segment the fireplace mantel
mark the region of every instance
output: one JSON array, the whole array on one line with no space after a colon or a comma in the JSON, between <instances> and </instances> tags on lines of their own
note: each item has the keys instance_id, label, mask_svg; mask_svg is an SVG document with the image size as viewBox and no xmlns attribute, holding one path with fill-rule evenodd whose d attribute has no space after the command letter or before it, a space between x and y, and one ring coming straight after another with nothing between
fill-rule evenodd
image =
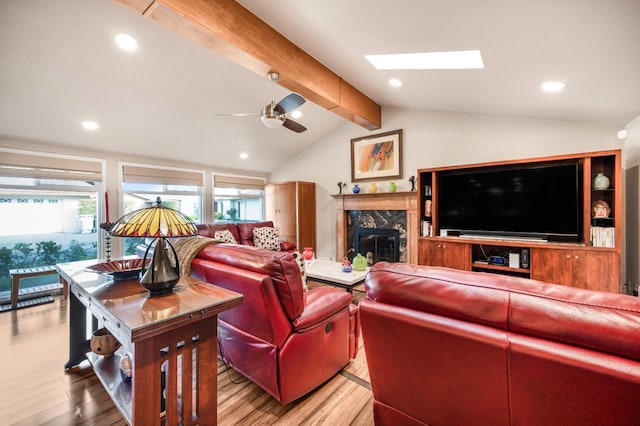
<instances>
[{"instance_id":1,"label":"fireplace mantel","mask_svg":"<svg viewBox=\"0 0 640 426\"><path fill-rule=\"evenodd\" d=\"M347 250L346 243L347 224L346 219L347 212L351 210L401 210L407 212L407 258L409 263L417 263L418 218L417 215L417 192L394 192L372 193L346 194L332 195L336 202L336 255L339 260L344 256Z\"/></svg>"}]
</instances>

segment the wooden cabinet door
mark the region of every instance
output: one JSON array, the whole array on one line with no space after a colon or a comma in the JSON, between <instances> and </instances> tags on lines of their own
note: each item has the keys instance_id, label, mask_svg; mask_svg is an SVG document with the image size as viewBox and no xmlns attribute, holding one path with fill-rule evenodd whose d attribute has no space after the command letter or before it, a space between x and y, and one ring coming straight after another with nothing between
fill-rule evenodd
<instances>
[{"instance_id":1,"label":"wooden cabinet door","mask_svg":"<svg viewBox=\"0 0 640 426\"><path fill-rule=\"evenodd\" d=\"M471 270L471 244L446 241L441 244L442 245L441 249L442 255L441 260L442 266L462 270Z\"/></svg>"},{"instance_id":2,"label":"wooden cabinet door","mask_svg":"<svg viewBox=\"0 0 640 426\"><path fill-rule=\"evenodd\" d=\"M604 252L589 250L574 250L573 269L573 286L586 289L620 293L620 276L618 254L614 252Z\"/></svg>"},{"instance_id":3,"label":"wooden cabinet door","mask_svg":"<svg viewBox=\"0 0 640 426\"><path fill-rule=\"evenodd\" d=\"M530 261L531 278L537 280L552 283L572 286L573 282L573 250L532 248L531 250Z\"/></svg>"},{"instance_id":4,"label":"wooden cabinet door","mask_svg":"<svg viewBox=\"0 0 640 426\"><path fill-rule=\"evenodd\" d=\"M462 243L446 241L425 239L419 241L420 248L419 253L419 265L440 266L463 270L471 270L471 260L470 245L466 243Z\"/></svg>"},{"instance_id":5,"label":"wooden cabinet door","mask_svg":"<svg viewBox=\"0 0 640 426\"><path fill-rule=\"evenodd\" d=\"M277 225L280 231L280 236L286 240L296 242L297 238L297 226L296 222L297 212L297 206L296 187L295 183L278 184L278 188L276 197L277 201Z\"/></svg>"},{"instance_id":6,"label":"wooden cabinet door","mask_svg":"<svg viewBox=\"0 0 640 426\"><path fill-rule=\"evenodd\" d=\"M438 246L435 241L428 239L421 238L418 242L419 247L418 258L418 265L435 266L439 266L438 264L442 260L438 256L440 253Z\"/></svg>"},{"instance_id":7,"label":"wooden cabinet door","mask_svg":"<svg viewBox=\"0 0 640 426\"><path fill-rule=\"evenodd\" d=\"M279 228L280 238L292 242L296 242L296 192L295 183L287 183L283 184L270 184L265 186L265 204L266 220L270 220L274 222L274 226Z\"/></svg>"},{"instance_id":8,"label":"wooden cabinet door","mask_svg":"<svg viewBox=\"0 0 640 426\"><path fill-rule=\"evenodd\" d=\"M265 220L270 220L274 222L274 226L277 222L277 213L278 209L277 202L277 185L269 184L265 186Z\"/></svg>"}]
</instances>

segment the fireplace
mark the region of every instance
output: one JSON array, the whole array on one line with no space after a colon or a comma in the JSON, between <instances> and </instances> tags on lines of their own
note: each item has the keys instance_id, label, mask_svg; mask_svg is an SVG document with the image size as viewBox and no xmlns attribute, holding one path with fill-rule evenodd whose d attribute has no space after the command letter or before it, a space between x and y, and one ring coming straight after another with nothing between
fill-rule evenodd
<instances>
[{"instance_id":1,"label":"fireplace","mask_svg":"<svg viewBox=\"0 0 640 426\"><path fill-rule=\"evenodd\" d=\"M398 262L400 258L400 234L398 230L392 229L388 229L366 228L358 227L354 229L354 243L355 253L359 253L365 256L370 252L372 255L373 264L381 261L394 262Z\"/></svg>"},{"instance_id":2,"label":"fireplace","mask_svg":"<svg viewBox=\"0 0 640 426\"><path fill-rule=\"evenodd\" d=\"M417 263L417 248L419 223L417 213L417 192L413 192L387 192L377 193L343 194L335 195L337 211L336 220L336 258L340 259L345 256L351 259L355 255L354 228L368 228L397 230L399 234L399 262Z\"/></svg>"}]
</instances>

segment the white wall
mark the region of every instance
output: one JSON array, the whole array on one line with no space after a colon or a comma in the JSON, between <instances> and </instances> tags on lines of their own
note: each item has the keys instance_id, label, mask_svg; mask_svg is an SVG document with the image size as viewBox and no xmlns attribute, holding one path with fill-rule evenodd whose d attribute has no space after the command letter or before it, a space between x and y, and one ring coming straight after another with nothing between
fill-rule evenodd
<instances>
[{"instance_id":1,"label":"white wall","mask_svg":"<svg viewBox=\"0 0 640 426\"><path fill-rule=\"evenodd\" d=\"M330 196L338 192L337 181L350 182L350 139L403 128L403 179L396 181L399 192L411 188L407 180L412 175L416 175L417 169L454 165L566 154L623 148L623 143L616 138L618 129L614 126L572 122L528 119L486 115L449 113L391 108L384 108L383 113L383 128L378 131L369 132L351 123L345 125L290 161L276 172L271 174L271 181L302 180L316 182L317 212L317 255L323 257L335 257L335 200ZM388 182L378 182L379 191L387 190ZM360 185L366 192L368 184Z\"/></svg>"},{"instance_id":2,"label":"white wall","mask_svg":"<svg viewBox=\"0 0 640 426\"><path fill-rule=\"evenodd\" d=\"M640 115L626 126L628 134L625 144L624 158L625 180L625 200L624 204L626 213L625 218L625 240L626 280L630 285L630 289L637 289L640 284Z\"/></svg>"}]
</instances>

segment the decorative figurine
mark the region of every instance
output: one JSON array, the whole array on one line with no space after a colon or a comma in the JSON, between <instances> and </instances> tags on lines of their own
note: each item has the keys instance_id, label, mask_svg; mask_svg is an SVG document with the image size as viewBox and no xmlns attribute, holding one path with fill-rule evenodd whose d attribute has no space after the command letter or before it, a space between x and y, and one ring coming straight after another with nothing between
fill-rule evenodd
<instances>
[{"instance_id":1,"label":"decorative figurine","mask_svg":"<svg viewBox=\"0 0 640 426\"><path fill-rule=\"evenodd\" d=\"M339 191L338 195L341 195L344 188L346 188L347 184L345 182L339 181L337 185L338 185Z\"/></svg>"},{"instance_id":2,"label":"decorative figurine","mask_svg":"<svg viewBox=\"0 0 640 426\"><path fill-rule=\"evenodd\" d=\"M352 266L347 257L343 257L342 266L342 271L345 272L352 272Z\"/></svg>"},{"instance_id":3,"label":"decorative figurine","mask_svg":"<svg viewBox=\"0 0 640 426\"><path fill-rule=\"evenodd\" d=\"M415 180L415 176L411 175L409 179L408 179L411 184L411 191L415 191L415 185L416 181Z\"/></svg>"},{"instance_id":4,"label":"decorative figurine","mask_svg":"<svg viewBox=\"0 0 640 426\"><path fill-rule=\"evenodd\" d=\"M610 214L611 210L609 206L605 201L601 200L597 200L593 202L592 207L592 214L594 218L608 218Z\"/></svg>"},{"instance_id":5,"label":"decorative figurine","mask_svg":"<svg viewBox=\"0 0 640 426\"><path fill-rule=\"evenodd\" d=\"M373 266L374 262L373 257L373 253L371 252L367 252L366 255L367 264L369 267Z\"/></svg>"}]
</instances>

